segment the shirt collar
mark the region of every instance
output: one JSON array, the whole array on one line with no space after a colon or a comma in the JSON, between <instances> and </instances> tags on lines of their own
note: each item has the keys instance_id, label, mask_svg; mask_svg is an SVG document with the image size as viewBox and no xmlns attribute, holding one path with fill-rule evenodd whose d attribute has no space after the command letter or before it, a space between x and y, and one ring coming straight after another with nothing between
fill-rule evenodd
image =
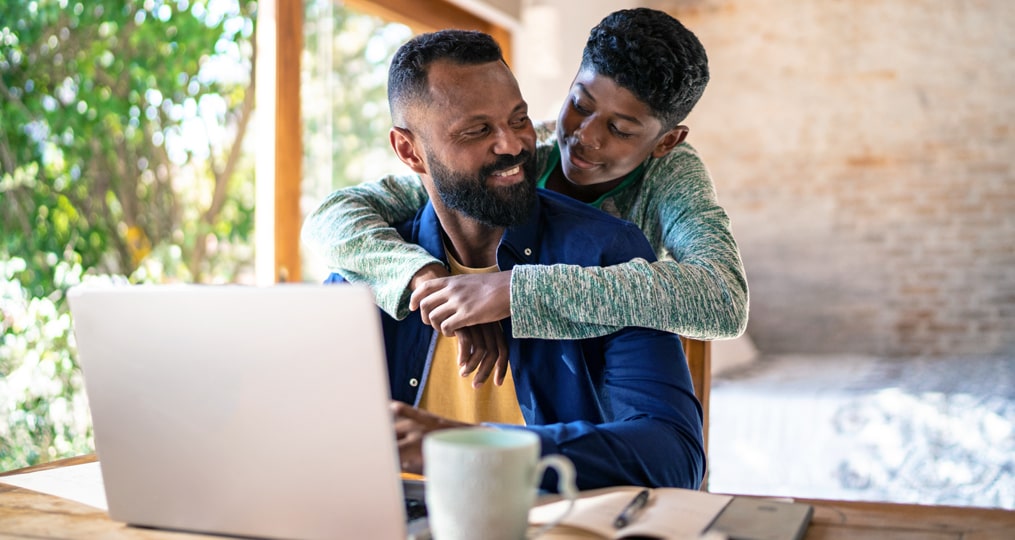
<instances>
[{"instance_id":1,"label":"shirt collar","mask_svg":"<svg viewBox=\"0 0 1015 540\"><path fill-rule=\"evenodd\" d=\"M503 271L515 264L530 264L538 260L538 247L540 220L543 204L541 190L537 189L536 202L527 220L520 224L506 229L498 248L498 261ZM431 202L428 201L421 213L418 222L417 243L431 255L447 264L447 258L444 250L442 229L439 220ZM506 268L502 256L507 249L514 258Z\"/></svg>"}]
</instances>

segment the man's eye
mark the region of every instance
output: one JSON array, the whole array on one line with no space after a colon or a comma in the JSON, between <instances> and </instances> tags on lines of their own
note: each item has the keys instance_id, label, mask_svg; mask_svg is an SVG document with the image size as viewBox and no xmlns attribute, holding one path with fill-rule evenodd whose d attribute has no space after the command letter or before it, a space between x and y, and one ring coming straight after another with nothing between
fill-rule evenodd
<instances>
[{"instance_id":1,"label":"man's eye","mask_svg":"<svg viewBox=\"0 0 1015 540\"><path fill-rule=\"evenodd\" d=\"M489 131L487 126L480 126L478 127L463 131L463 135L469 137L476 137L481 136L485 134Z\"/></svg>"},{"instance_id":2,"label":"man's eye","mask_svg":"<svg viewBox=\"0 0 1015 540\"><path fill-rule=\"evenodd\" d=\"M523 116L516 119L512 122L513 127L518 128L522 128L526 126L530 122L530 118L527 116Z\"/></svg>"}]
</instances>

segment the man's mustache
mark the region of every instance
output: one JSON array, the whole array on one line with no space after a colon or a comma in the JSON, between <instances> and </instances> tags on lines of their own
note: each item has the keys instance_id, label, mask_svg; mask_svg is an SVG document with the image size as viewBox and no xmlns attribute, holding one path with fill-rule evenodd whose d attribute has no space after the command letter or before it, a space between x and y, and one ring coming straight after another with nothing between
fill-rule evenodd
<instances>
[{"instance_id":1,"label":"man's mustache","mask_svg":"<svg viewBox=\"0 0 1015 540\"><path fill-rule=\"evenodd\" d=\"M498 158L492 163L483 167L480 172L482 177L486 177L497 171L504 170L520 165L524 166L532 157L532 153L526 150L522 150L518 155L514 156L505 155Z\"/></svg>"}]
</instances>

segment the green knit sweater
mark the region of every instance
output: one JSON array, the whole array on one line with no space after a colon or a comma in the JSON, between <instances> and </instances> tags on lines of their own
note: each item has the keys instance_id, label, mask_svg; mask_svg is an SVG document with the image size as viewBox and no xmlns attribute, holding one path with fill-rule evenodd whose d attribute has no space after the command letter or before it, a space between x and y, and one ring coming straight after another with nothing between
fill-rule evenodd
<instances>
[{"instance_id":1,"label":"green knit sweater","mask_svg":"<svg viewBox=\"0 0 1015 540\"><path fill-rule=\"evenodd\" d=\"M578 339L604 335L626 326L651 327L698 339L732 338L744 332L748 316L748 288L742 262L725 210L718 205L713 181L695 149L684 142L663 158L650 158L621 187L597 202L600 209L638 225L656 250L659 261L651 263L641 259L610 267L582 267L571 265L520 265L513 268L511 280L511 312L513 336L517 338ZM394 317L403 318L408 314L409 282L418 269L437 261L420 247L403 241L389 224L410 219L427 200L427 195L417 175L393 176L338 190L327 197L302 226L302 240L326 260L330 270L342 273L351 282L364 282L373 288L379 306ZM537 161L540 172L557 163L551 161L556 143L552 124L538 125Z\"/></svg>"}]
</instances>

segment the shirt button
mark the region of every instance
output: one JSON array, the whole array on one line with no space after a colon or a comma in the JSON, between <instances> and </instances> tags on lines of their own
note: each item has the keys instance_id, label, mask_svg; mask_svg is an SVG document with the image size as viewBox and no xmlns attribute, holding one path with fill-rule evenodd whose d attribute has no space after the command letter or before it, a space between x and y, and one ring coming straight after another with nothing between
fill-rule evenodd
<instances>
[{"instance_id":1,"label":"shirt button","mask_svg":"<svg viewBox=\"0 0 1015 540\"><path fill-rule=\"evenodd\" d=\"M532 250L529 248L525 248L524 250L524 254L527 256L531 256L532 254Z\"/></svg>"},{"instance_id":2,"label":"shirt button","mask_svg":"<svg viewBox=\"0 0 1015 540\"><path fill-rule=\"evenodd\" d=\"M409 385L412 387L417 387L419 383L417 379L415 378L411 378L409 382Z\"/></svg>"}]
</instances>

